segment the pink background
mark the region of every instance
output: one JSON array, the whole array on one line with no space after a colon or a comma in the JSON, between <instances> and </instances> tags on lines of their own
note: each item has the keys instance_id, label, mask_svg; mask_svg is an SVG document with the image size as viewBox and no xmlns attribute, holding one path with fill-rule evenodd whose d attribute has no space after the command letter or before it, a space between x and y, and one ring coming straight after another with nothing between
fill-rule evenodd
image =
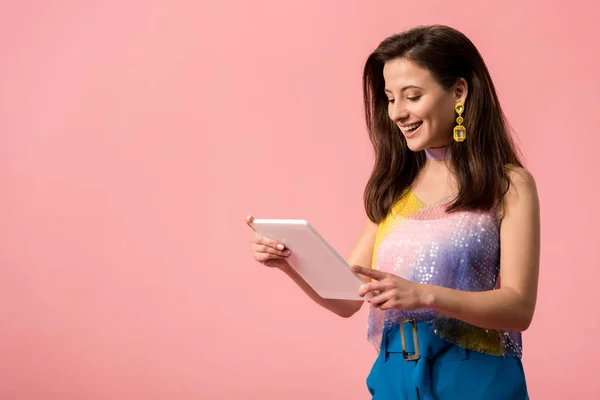
<instances>
[{"instance_id":1,"label":"pink background","mask_svg":"<svg viewBox=\"0 0 600 400\"><path fill-rule=\"evenodd\" d=\"M346 256L358 237L363 222L362 193L373 161L361 111L361 72L366 55L386 36L420 23L446 23L464 31L480 49L490 69L531 171L537 179L542 204L543 242L539 306L532 326L525 334L525 367L533 399L600 398L597 364L599 255L598 124L600 11L597 2L569 2L473 1L287 2L271 0L237 1L4 1L0 6L0 343L0 399L367 399L364 380L376 355L365 339L367 307L350 320L340 319L313 304L283 275L252 262L244 216L307 218Z\"/></svg>"}]
</instances>

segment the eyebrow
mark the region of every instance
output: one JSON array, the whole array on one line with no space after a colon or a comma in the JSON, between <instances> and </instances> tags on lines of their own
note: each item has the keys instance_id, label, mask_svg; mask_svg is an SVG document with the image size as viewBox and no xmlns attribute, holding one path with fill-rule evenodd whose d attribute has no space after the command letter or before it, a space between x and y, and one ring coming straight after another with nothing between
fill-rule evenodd
<instances>
[{"instance_id":1,"label":"eyebrow","mask_svg":"<svg viewBox=\"0 0 600 400\"><path fill-rule=\"evenodd\" d=\"M405 90L413 88L418 89L424 90L423 88L415 85L409 85L402 87L401 92L405 91ZM392 91L386 88L385 87L385 92L394 94L393 93Z\"/></svg>"}]
</instances>

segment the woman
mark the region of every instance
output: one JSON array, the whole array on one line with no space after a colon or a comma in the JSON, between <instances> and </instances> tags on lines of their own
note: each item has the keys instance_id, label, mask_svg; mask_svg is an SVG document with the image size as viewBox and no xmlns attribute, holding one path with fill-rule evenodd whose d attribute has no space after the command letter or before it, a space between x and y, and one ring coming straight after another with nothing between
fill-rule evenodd
<instances>
[{"instance_id":1,"label":"woman","mask_svg":"<svg viewBox=\"0 0 600 400\"><path fill-rule=\"evenodd\" d=\"M527 329L533 317L537 294L540 240L539 204L534 179L522 166L516 153L489 73L481 56L471 41L460 32L446 26L427 26L412 29L384 40L366 61L363 78L364 98L367 126L376 154L375 165L364 196L368 218L358 242L348 259L354 270L365 277L365 284L358 290L361 296L372 293L367 337L380 352L366 382L374 399L528 399L521 359L521 332ZM289 253L282 244L265 237L255 236L252 247L255 259L285 272L317 303L343 317L349 317L358 311L363 302L322 299L286 263Z\"/></svg>"}]
</instances>

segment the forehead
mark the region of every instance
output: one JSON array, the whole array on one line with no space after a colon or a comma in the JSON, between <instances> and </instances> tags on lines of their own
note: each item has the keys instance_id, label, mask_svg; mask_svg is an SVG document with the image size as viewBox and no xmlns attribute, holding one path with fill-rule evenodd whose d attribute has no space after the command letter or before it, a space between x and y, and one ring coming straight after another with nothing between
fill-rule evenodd
<instances>
[{"instance_id":1,"label":"forehead","mask_svg":"<svg viewBox=\"0 0 600 400\"><path fill-rule=\"evenodd\" d=\"M434 81L432 75L427 69L420 67L411 61L403 58L386 61L383 70L383 76L386 84L386 88L391 89L398 89L408 85L415 85L423 87L430 86Z\"/></svg>"}]
</instances>

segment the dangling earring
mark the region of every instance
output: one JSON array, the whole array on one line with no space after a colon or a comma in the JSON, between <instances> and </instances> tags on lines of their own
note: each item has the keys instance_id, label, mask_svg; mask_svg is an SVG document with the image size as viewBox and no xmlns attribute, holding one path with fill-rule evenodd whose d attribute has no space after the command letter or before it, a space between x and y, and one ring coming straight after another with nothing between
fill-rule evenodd
<instances>
[{"instance_id":1,"label":"dangling earring","mask_svg":"<svg viewBox=\"0 0 600 400\"><path fill-rule=\"evenodd\" d=\"M465 121L461 115L464 110L464 105L461 101L455 104L455 110L458 114L456 121L458 125L454 127L453 139L457 142L463 142L466 138L466 128L461 124Z\"/></svg>"}]
</instances>

